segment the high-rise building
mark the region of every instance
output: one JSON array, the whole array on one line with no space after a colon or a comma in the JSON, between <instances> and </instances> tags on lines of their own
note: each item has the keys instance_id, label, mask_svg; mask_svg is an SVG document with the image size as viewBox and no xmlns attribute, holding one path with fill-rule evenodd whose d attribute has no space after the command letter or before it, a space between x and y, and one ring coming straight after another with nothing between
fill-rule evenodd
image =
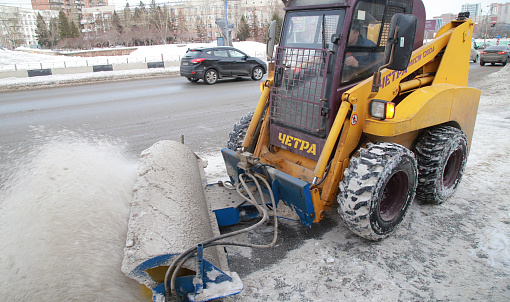
<instances>
[{"instance_id":1,"label":"high-rise building","mask_svg":"<svg viewBox=\"0 0 510 302\"><path fill-rule=\"evenodd\" d=\"M9 48L10 49L20 46L33 47L37 47L38 43L36 34L37 22L37 14L40 14L48 25L51 18L57 17L58 13L57 11L45 10L41 11L29 9L10 6L4 6L0 5L0 46Z\"/></svg>"},{"instance_id":2,"label":"high-rise building","mask_svg":"<svg viewBox=\"0 0 510 302\"><path fill-rule=\"evenodd\" d=\"M475 4L463 4L461 10L461 12L469 12L470 14L470 18L473 20L478 20L482 12L481 11L481 7L479 3Z\"/></svg>"},{"instance_id":3,"label":"high-rise building","mask_svg":"<svg viewBox=\"0 0 510 302\"><path fill-rule=\"evenodd\" d=\"M82 8L87 7L108 6L108 0L31 0L32 8L35 10L54 10L58 11L63 10L66 14L69 19L75 21L75 22L79 21L79 17L82 13Z\"/></svg>"},{"instance_id":4,"label":"high-rise building","mask_svg":"<svg viewBox=\"0 0 510 302\"><path fill-rule=\"evenodd\" d=\"M493 16L494 16L496 20L492 19L493 23L495 21L499 24L510 24L510 3L495 3L491 4L491 12Z\"/></svg>"}]
</instances>

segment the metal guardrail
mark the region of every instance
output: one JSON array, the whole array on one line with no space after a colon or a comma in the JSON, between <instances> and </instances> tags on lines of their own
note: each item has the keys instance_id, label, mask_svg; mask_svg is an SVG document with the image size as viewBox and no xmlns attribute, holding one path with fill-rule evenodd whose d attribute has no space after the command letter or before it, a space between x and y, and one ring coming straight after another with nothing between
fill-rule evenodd
<instances>
[{"instance_id":1,"label":"metal guardrail","mask_svg":"<svg viewBox=\"0 0 510 302\"><path fill-rule=\"evenodd\" d=\"M37 62L21 63L5 65L0 65L0 72L25 70L42 69L70 68L77 67L84 67L100 65L125 64L140 63L161 62L163 57L165 61L180 61L180 56L174 56L166 57L161 56L143 57L130 57L126 56L122 57L114 57L114 56L106 58L104 57L93 58L86 57L88 58L76 57L72 60Z\"/></svg>"},{"instance_id":2,"label":"metal guardrail","mask_svg":"<svg viewBox=\"0 0 510 302\"><path fill-rule=\"evenodd\" d=\"M23 70L45 69L68 68L81 67L85 67L99 65L127 64L138 63L148 63L155 62L172 61L177 62L181 60L181 56L166 56L162 54L158 56L137 57L131 56L92 57L72 57L72 60L37 62L21 63L4 65L0 65L0 72L16 71ZM260 52L256 52L249 55L265 59L265 53Z\"/></svg>"}]
</instances>

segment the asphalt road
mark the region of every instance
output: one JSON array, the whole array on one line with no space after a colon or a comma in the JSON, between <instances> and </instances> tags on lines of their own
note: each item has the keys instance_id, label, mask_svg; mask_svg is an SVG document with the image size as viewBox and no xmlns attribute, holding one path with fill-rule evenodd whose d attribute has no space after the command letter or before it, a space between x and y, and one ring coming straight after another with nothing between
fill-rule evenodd
<instances>
[{"instance_id":1,"label":"asphalt road","mask_svg":"<svg viewBox=\"0 0 510 302\"><path fill-rule=\"evenodd\" d=\"M219 146L226 146L226 141L234 123L238 121L241 116L254 109L260 95L259 83L250 79L236 80L223 80L212 86L206 85L201 82L193 84L181 77L166 77L101 83L0 93L0 139L1 143L0 154L13 150L24 149L32 143L34 136L39 134L32 129L44 127L46 134L64 129L95 136L104 136L126 142L129 150L136 155L156 142L163 139L179 140L182 133L186 143L192 150L199 152L218 150Z\"/></svg>"},{"instance_id":2,"label":"asphalt road","mask_svg":"<svg viewBox=\"0 0 510 302\"><path fill-rule=\"evenodd\" d=\"M478 82L480 81L490 74L498 71L504 66L498 65L493 65L495 66L490 65L480 66L479 63L472 63L474 62L470 63L470 73L468 82L468 86L477 88L476 87Z\"/></svg>"},{"instance_id":3,"label":"asphalt road","mask_svg":"<svg viewBox=\"0 0 510 302\"><path fill-rule=\"evenodd\" d=\"M4 162L2 155L13 150L24 150L31 145L34 137L40 134L32 129L44 127L46 134L64 129L91 135L118 139L127 143L129 151L136 155L156 142L163 139L179 140L182 133L185 138L185 143L196 152L209 153L218 150L224 146L233 125L239 118L255 108L260 94L259 83L249 79L237 80L223 80L212 86L202 83L190 83L182 77L165 77L122 81L0 93L0 163ZM493 72L498 71L502 66L487 66L483 67L471 62L469 86L476 86L476 82Z\"/></svg>"}]
</instances>

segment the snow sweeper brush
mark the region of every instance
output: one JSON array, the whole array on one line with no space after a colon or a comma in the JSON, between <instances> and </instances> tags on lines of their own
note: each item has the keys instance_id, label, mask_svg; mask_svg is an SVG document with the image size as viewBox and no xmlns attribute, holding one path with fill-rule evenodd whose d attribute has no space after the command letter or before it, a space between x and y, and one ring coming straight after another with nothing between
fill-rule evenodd
<instances>
[{"instance_id":1,"label":"snow sweeper brush","mask_svg":"<svg viewBox=\"0 0 510 302\"><path fill-rule=\"evenodd\" d=\"M207 301L239 293L244 288L237 274L229 270L224 246L231 245L260 248L272 247L276 241L277 219L274 219L275 237L269 245L239 244L220 240L250 231L266 222L269 217L268 211L258 203L265 204L261 184L268 189L269 185L261 176L241 175L241 183L235 188L239 194L229 194L222 191L230 189L223 186L205 184L204 162L183 144L175 141L160 141L141 153L138 169L138 177L134 186L122 271L129 277L138 281L142 286L142 294L150 301L197 301ZM250 218L259 217L257 222L249 227L220 236L218 225L230 225L243 219L241 214L232 215L232 209L237 210L244 207L251 207L246 216ZM229 195L239 196L240 200L225 199ZM273 195L271 194L272 207L276 208ZM258 192L261 198L257 199L252 191ZM253 187L253 190L243 190L242 187ZM227 207L217 200L226 201Z\"/></svg>"}]
</instances>

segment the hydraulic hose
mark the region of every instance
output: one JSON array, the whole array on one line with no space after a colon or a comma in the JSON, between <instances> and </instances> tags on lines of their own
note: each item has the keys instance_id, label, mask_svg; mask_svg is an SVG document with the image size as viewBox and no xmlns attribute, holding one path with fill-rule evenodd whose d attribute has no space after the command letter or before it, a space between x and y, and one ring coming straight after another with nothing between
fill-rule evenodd
<instances>
[{"instance_id":1,"label":"hydraulic hose","mask_svg":"<svg viewBox=\"0 0 510 302\"><path fill-rule=\"evenodd\" d=\"M276 213L276 202L272 191L267 180L257 174L252 174L248 171L247 173L239 175L240 182L236 185L236 189L239 195L245 200L254 206L263 215L262 219L253 225L243 229L218 236L207 240L200 243L204 248L221 245L249 247L254 248L269 248L275 245L277 238L278 219ZM265 198L258 180L261 180L268 191L269 191L274 214L274 231L273 240L268 245L260 245L229 242L217 242L220 240L248 232L258 227L268 220L269 215L265 207L260 206L246 184L245 177L249 177L257 187L257 191L261 197L262 204L265 204ZM195 245L175 258L167 270L164 279L164 283L166 294L166 300L169 301L172 295L176 295L175 286L175 280L177 277L177 273L188 259L192 257L195 253L197 248ZM245 187L245 192L250 196L246 197L241 191L241 187ZM170 278L170 284L169 284L168 280Z\"/></svg>"}]
</instances>

